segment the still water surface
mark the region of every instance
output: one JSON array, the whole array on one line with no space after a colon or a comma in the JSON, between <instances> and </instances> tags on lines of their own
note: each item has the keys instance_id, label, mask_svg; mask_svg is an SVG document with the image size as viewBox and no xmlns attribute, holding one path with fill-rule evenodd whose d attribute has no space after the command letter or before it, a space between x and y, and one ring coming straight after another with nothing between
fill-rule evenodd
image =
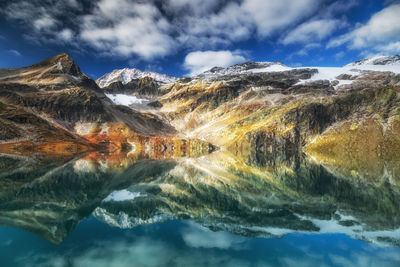
<instances>
[{"instance_id":1,"label":"still water surface","mask_svg":"<svg viewBox=\"0 0 400 267\"><path fill-rule=\"evenodd\" d=\"M265 266L400 266L400 183L395 171L387 167L374 173L350 175L348 170L321 165L303 155L279 158L262 158L259 154L242 157L222 150L195 158L153 158L143 155L114 155L95 153L78 157L30 155L1 155L0 163L0 266Z\"/></svg>"}]
</instances>

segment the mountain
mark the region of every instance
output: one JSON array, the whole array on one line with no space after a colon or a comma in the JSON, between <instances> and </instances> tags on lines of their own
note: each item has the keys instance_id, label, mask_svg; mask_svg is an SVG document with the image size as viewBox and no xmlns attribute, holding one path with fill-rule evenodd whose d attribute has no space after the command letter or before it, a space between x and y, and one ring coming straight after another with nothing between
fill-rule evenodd
<instances>
[{"instance_id":1,"label":"mountain","mask_svg":"<svg viewBox=\"0 0 400 267\"><path fill-rule=\"evenodd\" d=\"M52 143L58 148L64 144L60 149L79 150L86 150L103 141L111 143L117 140L113 134L114 128L119 129L126 128L127 136L146 135L162 135L174 133L174 129L155 115L137 111L113 104L93 80L86 76L67 54L63 53L34 65L18 69L6 69L0 70L0 118L1 122L0 135L6 149L13 148L25 150L33 146L37 148L39 144ZM89 140L94 133L96 138ZM119 135L117 139L121 142ZM50 149L46 146L45 150Z\"/></svg>"},{"instance_id":2,"label":"mountain","mask_svg":"<svg viewBox=\"0 0 400 267\"><path fill-rule=\"evenodd\" d=\"M164 74L154 73L156 72L143 71L133 68L130 69L128 68L118 70L114 70L111 72L104 75L95 81L101 88L106 87L115 82L120 82L125 85L133 80L138 80L143 78L148 77L158 83L171 83L177 81L177 78Z\"/></svg>"},{"instance_id":3,"label":"mountain","mask_svg":"<svg viewBox=\"0 0 400 267\"><path fill-rule=\"evenodd\" d=\"M111 83L107 86L102 88L105 93L112 94L120 94L133 95L147 97L156 97L165 93L162 89L163 84L156 81L150 77L145 77L138 79L134 79L129 82L125 84L119 81Z\"/></svg>"},{"instance_id":4,"label":"mountain","mask_svg":"<svg viewBox=\"0 0 400 267\"><path fill-rule=\"evenodd\" d=\"M192 219L214 230L222 229L248 236L281 236L292 231L311 232L341 232L364 240L399 245L400 214L398 208L400 193L400 73L394 60L378 65L362 64L339 67L312 67L290 68L279 63L263 62L249 62L224 69L214 68L196 77L184 78L161 86L144 100L144 92L134 96L123 88L107 91L85 75L67 54L61 54L55 57L25 68L0 70L0 169L0 223L26 229L57 243L61 242L78 223L90 214L111 225L125 228L171 218ZM130 198L117 201L120 194ZM155 81L147 77L146 85Z\"/></svg>"},{"instance_id":5,"label":"mountain","mask_svg":"<svg viewBox=\"0 0 400 267\"><path fill-rule=\"evenodd\" d=\"M179 79L165 74L161 74L153 72L143 71L133 68L131 69L125 68L120 70L115 70L111 72L104 75L95 81L102 88L104 92L111 94L122 94L142 96L149 97L155 97L160 95L164 93L160 89L163 85L175 82Z\"/></svg>"},{"instance_id":6,"label":"mountain","mask_svg":"<svg viewBox=\"0 0 400 267\"><path fill-rule=\"evenodd\" d=\"M232 150L235 154L253 151L265 155L272 151L306 151L314 154L327 163L347 156L341 155L347 147L355 150L352 156L357 157L370 152L383 157L394 157L400 149L399 119L400 111L399 105L400 69L395 56L382 58L366 59L363 64L355 63L341 67L304 67L292 68L277 62L248 62L225 68L214 68L196 77L164 80L172 83L165 83L155 79L161 75L152 73L153 77L143 77L146 72L124 69L104 76L96 82L118 80L101 89L94 81L84 75L68 55L62 54L29 67L13 70L0 70L0 92L3 111L0 115L3 123L0 132L7 149L12 144L22 141L67 140L93 144L102 144L119 149L130 147L130 143L146 136L175 136L200 139L217 146ZM142 77L131 81L125 77ZM373 142L366 142L366 137L372 138ZM371 65L367 62L378 62L378 65ZM28 131L34 132L24 139Z\"/></svg>"},{"instance_id":7,"label":"mountain","mask_svg":"<svg viewBox=\"0 0 400 267\"><path fill-rule=\"evenodd\" d=\"M196 76L196 78L215 78L221 76L237 75L249 73L271 72L275 72L291 70L291 68L279 62L252 62L250 61L245 63L237 64L227 68L215 67Z\"/></svg>"},{"instance_id":8,"label":"mountain","mask_svg":"<svg viewBox=\"0 0 400 267\"><path fill-rule=\"evenodd\" d=\"M327 164L332 164L338 167L345 165L373 163L375 158L398 159L400 154L400 69L395 65L366 65L355 67L309 67L289 68L279 65L279 70L269 68L278 66L273 63L247 63L224 69L214 69L204 73L223 73L219 75L201 75L166 86L168 93L157 99L162 106L158 109L180 133L192 138L198 138L227 149L237 154L273 155L280 151L305 151Z\"/></svg>"},{"instance_id":9,"label":"mountain","mask_svg":"<svg viewBox=\"0 0 400 267\"><path fill-rule=\"evenodd\" d=\"M372 65L400 65L400 57L399 55L395 55L389 56L379 55L381 56L376 56L351 63L346 65L347 66L353 66Z\"/></svg>"}]
</instances>

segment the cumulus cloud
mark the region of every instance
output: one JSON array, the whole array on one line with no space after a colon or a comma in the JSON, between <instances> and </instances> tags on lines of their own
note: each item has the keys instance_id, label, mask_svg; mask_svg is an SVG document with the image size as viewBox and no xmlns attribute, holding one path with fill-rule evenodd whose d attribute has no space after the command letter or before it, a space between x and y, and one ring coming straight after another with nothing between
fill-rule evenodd
<instances>
[{"instance_id":1,"label":"cumulus cloud","mask_svg":"<svg viewBox=\"0 0 400 267\"><path fill-rule=\"evenodd\" d=\"M202 48L205 46L226 44L227 45L233 42L248 39L256 34L261 38L265 38L275 33L280 30L293 24L306 17L317 9L321 0L299 0L295 1L291 0L273 1L254 0L230 1L221 6L221 2L217 6L218 1L214 1L212 5L207 0L205 6L214 8L205 13L201 17L196 15L203 12L197 11L197 0L188 5L189 1L181 0L176 0L172 2L179 2L182 6L193 6L189 10L190 16L184 16L180 19L183 23L179 23L188 26L181 30L179 40L189 45L198 48ZM181 4L186 2L186 5Z\"/></svg>"},{"instance_id":2,"label":"cumulus cloud","mask_svg":"<svg viewBox=\"0 0 400 267\"><path fill-rule=\"evenodd\" d=\"M76 43L83 50L93 49L103 55L127 57L135 56L148 61L161 57L172 54L179 49L196 50L214 49L231 46L234 42L246 40L255 36L265 38L274 34L286 27L290 26L313 13L324 0L288 0L274 1L252 0L172 0L162 1L112 0L82 1L70 0L66 1L56 0L16 0L6 5L1 13L9 19L18 20L31 29L27 34L30 40L36 39L40 42Z\"/></svg>"},{"instance_id":3,"label":"cumulus cloud","mask_svg":"<svg viewBox=\"0 0 400 267\"><path fill-rule=\"evenodd\" d=\"M241 7L252 19L257 29L258 34L262 36L267 36L279 29L292 24L309 15L317 9L322 1L314 0L295 0L297 1L289 0L272 1L256 0L245 0Z\"/></svg>"},{"instance_id":4,"label":"cumulus cloud","mask_svg":"<svg viewBox=\"0 0 400 267\"><path fill-rule=\"evenodd\" d=\"M328 44L328 48L340 46L345 44L352 49L362 49L366 48L379 51L380 50L390 52L389 50L398 51L398 43L400 40L400 25L399 20L400 8L400 4L394 4L387 7L372 16L366 24L359 27L350 32L332 40Z\"/></svg>"},{"instance_id":5,"label":"cumulus cloud","mask_svg":"<svg viewBox=\"0 0 400 267\"><path fill-rule=\"evenodd\" d=\"M239 52L233 52L226 50L224 51L198 51L189 53L185 58L184 63L185 68L190 71L190 75L195 75L201 73L214 67L227 67L239 63L246 61L245 57Z\"/></svg>"},{"instance_id":6,"label":"cumulus cloud","mask_svg":"<svg viewBox=\"0 0 400 267\"><path fill-rule=\"evenodd\" d=\"M297 51L293 52L293 53L288 55L287 58L289 60L294 58L292 57L299 56L307 56L311 50L314 50L321 47L321 44L319 43L308 43L303 45L302 48Z\"/></svg>"},{"instance_id":7,"label":"cumulus cloud","mask_svg":"<svg viewBox=\"0 0 400 267\"><path fill-rule=\"evenodd\" d=\"M329 36L336 30L344 26L344 24L341 20L335 19L319 19L321 20L316 20L303 23L296 28L290 32L288 34L282 41L283 44L302 43L307 43L315 41L319 41Z\"/></svg>"},{"instance_id":8,"label":"cumulus cloud","mask_svg":"<svg viewBox=\"0 0 400 267\"><path fill-rule=\"evenodd\" d=\"M10 20L17 21L22 24L25 28L29 30L25 33L25 37L29 40L38 43L64 43L67 41L71 41L74 35L73 32L69 27L79 23L75 16L80 14L83 10L82 5L75 0L59 1L61 0L33 0L29 1L23 0L15 0L0 8L0 13Z\"/></svg>"},{"instance_id":9,"label":"cumulus cloud","mask_svg":"<svg viewBox=\"0 0 400 267\"><path fill-rule=\"evenodd\" d=\"M102 52L106 52L112 55L128 56L135 54L145 59L152 59L158 56L164 56L170 53L174 48L175 42L170 35L171 27L169 23L162 15L159 10L151 3L138 3L127 0L118 0L114 1L106 0L101 0L92 14L86 15L82 17L82 25L80 35L81 39L85 41L91 46Z\"/></svg>"},{"instance_id":10,"label":"cumulus cloud","mask_svg":"<svg viewBox=\"0 0 400 267\"><path fill-rule=\"evenodd\" d=\"M16 0L2 2L0 14L11 20L20 22L26 28L25 37L41 44L50 42L65 45L72 45L82 51L88 51L105 56L118 56L123 58L149 61L166 56L172 55L178 51L189 51L220 50L227 49L237 42L256 38L260 40L277 39L283 44L303 44L320 42L347 25L344 13L359 2L355 0L344 1L314 0L285 0L275 1L253 0L150 0L146 1L132 0L81 0ZM398 2L390 0L391 6L374 15L369 22L350 33L330 42L329 47L347 44L353 48L360 48L374 42L376 47L384 51L383 43L391 42L388 46L393 51L398 51L399 33L399 26L396 22L399 6ZM300 54L308 54L308 49L303 49ZM195 68L188 65L190 72ZM238 60L238 55L233 55L236 61Z\"/></svg>"},{"instance_id":11,"label":"cumulus cloud","mask_svg":"<svg viewBox=\"0 0 400 267\"><path fill-rule=\"evenodd\" d=\"M66 41L67 42L72 40L74 36L74 34L72 30L68 29L64 29L60 31L59 35L59 39L62 40Z\"/></svg>"},{"instance_id":12,"label":"cumulus cloud","mask_svg":"<svg viewBox=\"0 0 400 267\"><path fill-rule=\"evenodd\" d=\"M400 53L400 41L396 41L398 42L391 42L387 44L383 44L379 45L376 46L376 50L383 52L387 52L389 53L393 52L396 53Z\"/></svg>"}]
</instances>

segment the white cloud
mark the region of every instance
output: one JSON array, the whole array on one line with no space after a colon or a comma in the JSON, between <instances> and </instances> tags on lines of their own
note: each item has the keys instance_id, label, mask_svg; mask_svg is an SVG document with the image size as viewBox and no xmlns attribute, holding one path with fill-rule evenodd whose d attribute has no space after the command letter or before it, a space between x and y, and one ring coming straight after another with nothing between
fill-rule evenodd
<instances>
[{"instance_id":1,"label":"white cloud","mask_svg":"<svg viewBox=\"0 0 400 267\"><path fill-rule=\"evenodd\" d=\"M316 0L283 0L275 1L253 0L245 0L242 5L242 9L254 22L256 26L258 34L263 37L268 36L277 30L281 29L292 24L309 15L316 10L317 10L319 5L322 1Z\"/></svg>"},{"instance_id":2,"label":"white cloud","mask_svg":"<svg viewBox=\"0 0 400 267\"><path fill-rule=\"evenodd\" d=\"M391 47L395 50L399 49L396 44L400 39L400 25L399 20L400 8L400 4L394 4L373 15L367 23L350 32L330 41L327 46L328 48L340 46L346 44L352 49L362 49L367 48L379 51L380 50L386 51Z\"/></svg>"},{"instance_id":3,"label":"white cloud","mask_svg":"<svg viewBox=\"0 0 400 267\"><path fill-rule=\"evenodd\" d=\"M220 5L220 1L212 0L169 0L165 5L165 6L170 12L174 13L178 11L179 12L188 12L192 13L196 15L202 15L209 14L210 10L214 10L216 8Z\"/></svg>"},{"instance_id":4,"label":"white cloud","mask_svg":"<svg viewBox=\"0 0 400 267\"><path fill-rule=\"evenodd\" d=\"M82 29L80 35L81 39L91 46L102 52L108 53L112 55L127 56L134 54L148 60L158 56L164 56L172 52L176 43L170 35L170 26L167 20L163 17L158 9L150 3L136 3L126 0L119 0L115 1L105 0L101 0L93 13L83 17Z\"/></svg>"},{"instance_id":5,"label":"white cloud","mask_svg":"<svg viewBox=\"0 0 400 267\"><path fill-rule=\"evenodd\" d=\"M252 0L245 0L241 2L231 2L216 10L211 9L206 12L200 12L205 15L198 16L198 0L194 1L190 4L185 0L173 0L181 6L189 7L189 12L193 16L183 16L181 21L188 27L181 29L179 39L192 47L203 48L213 46L220 44L229 44L236 41L245 40L249 38L256 33L259 37L263 38L267 37L307 16L318 8L318 4L321 0L290 0L274 1ZM212 3L208 0L206 6L215 8L217 1Z\"/></svg>"},{"instance_id":6,"label":"white cloud","mask_svg":"<svg viewBox=\"0 0 400 267\"><path fill-rule=\"evenodd\" d=\"M10 49L12 50L8 50L8 52L17 56L20 57L22 56L20 52L14 49Z\"/></svg>"},{"instance_id":7,"label":"white cloud","mask_svg":"<svg viewBox=\"0 0 400 267\"><path fill-rule=\"evenodd\" d=\"M30 40L40 43L52 42L64 45L68 43L83 51L91 51L104 56L117 56L132 59L149 61L173 54L182 49L191 51L222 50L237 42L256 37L262 39L279 37L283 44L318 42L326 38L336 30L344 26L346 11L357 4L356 0L345 1L309 0L284 0L276 1L254 0L168 0L164 1L152 0L145 1L129 0L97 0L84 8L82 2L75 0L62 1L58 0L14 0L5 6L0 13L9 19L21 21L27 30L25 36ZM395 23L399 12L399 3L391 6L374 15L367 24L331 42L329 46L348 44L354 48L373 43L376 49L398 51L399 31L399 23ZM304 55L308 53L307 48L298 52ZM389 42L388 48L381 47ZM338 20L338 14L344 15ZM293 27L302 22L297 28Z\"/></svg>"},{"instance_id":8,"label":"white cloud","mask_svg":"<svg viewBox=\"0 0 400 267\"><path fill-rule=\"evenodd\" d=\"M400 53L400 41L396 41L398 42L391 42L387 44L383 44L376 46L376 50L383 52L396 53Z\"/></svg>"},{"instance_id":9,"label":"white cloud","mask_svg":"<svg viewBox=\"0 0 400 267\"><path fill-rule=\"evenodd\" d=\"M304 44L304 45L301 49L290 54L285 58L289 60L290 60L294 58L296 56L308 56L310 51L321 47L321 44L319 43L307 43L309 44Z\"/></svg>"},{"instance_id":10,"label":"white cloud","mask_svg":"<svg viewBox=\"0 0 400 267\"><path fill-rule=\"evenodd\" d=\"M198 49L214 47L217 45L227 45L234 41L243 40L249 38L254 29L254 25L251 18L252 18L249 14L245 13L242 7L236 3L230 3L216 13L211 13L205 16L187 16L182 18L182 23L187 27L180 29L179 40L188 47L194 47Z\"/></svg>"},{"instance_id":11,"label":"white cloud","mask_svg":"<svg viewBox=\"0 0 400 267\"><path fill-rule=\"evenodd\" d=\"M274 1L252 0L229 1L223 0L177 0L159 1L151 0L147 1L125 0L100 0L92 4L84 10L82 4L75 0L62 1L58 0L48 0L44 1L34 0L16 0L6 6L2 13L8 18L23 21L30 30L28 38L42 42L52 41L64 44L72 41L83 50L90 48L103 55L128 57L137 56L142 59L149 61L155 58L173 54L177 49L188 48L192 50L204 50L227 46L237 41L247 40L256 34L260 37L264 38L299 21L317 10L320 2L325 0L288 0Z\"/></svg>"},{"instance_id":12,"label":"white cloud","mask_svg":"<svg viewBox=\"0 0 400 267\"><path fill-rule=\"evenodd\" d=\"M341 51L335 54L335 59L338 61L342 59L346 54L344 51Z\"/></svg>"},{"instance_id":13,"label":"white cloud","mask_svg":"<svg viewBox=\"0 0 400 267\"><path fill-rule=\"evenodd\" d=\"M210 69L214 67L227 67L239 63L243 62L247 59L239 52L233 52L226 50L224 51L198 51L189 53L185 58L184 63L184 67L189 70L191 75L195 75Z\"/></svg>"},{"instance_id":14,"label":"white cloud","mask_svg":"<svg viewBox=\"0 0 400 267\"><path fill-rule=\"evenodd\" d=\"M284 45L295 43L307 43L315 41L319 41L325 38L344 25L340 20L334 19L321 19L319 20L315 20L306 22L300 25L296 28L287 34L287 35L282 41Z\"/></svg>"},{"instance_id":15,"label":"white cloud","mask_svg":"<svg viewBox=\"0 0 400 267\"><path fill-rule=\"evenodd\" d=\"M74 35L74 33L69 27L78 21L76 14L82 11L82 5L75 0L62 1L54 0L45 0L47 1L32 0L28 1L22 0L11 1L4 9L0 10L0 13L9 19L18 21L28 29L24 35L29 41L40 44L40 42L47 43L63 43L71 41ZM71 22L60 18L67 17L71 18Z\"/></svg>"},{"instance_id":16,"label":"white cloud","mask_svg":"<svg viewBox=\"0 0 400 267\"><path fill-rule=\"evenodd\" d=\"M46 14L41 17L33 21L33 25L36 29L40 31L43 30L49 30L55 27L57 23L57 21L49 15Z\"/></svg>"},{"instance_id":17,"label":"white cloud","mask_svg":"<svg viewBox=\"0 0 400 267\"><path fill-rule=\"evenodd\" d=\"M72 40L74 36L74 34L72 30L68 29L63 29L59 34L59 39L67 42Z\"/></svg>"}]
</instances>

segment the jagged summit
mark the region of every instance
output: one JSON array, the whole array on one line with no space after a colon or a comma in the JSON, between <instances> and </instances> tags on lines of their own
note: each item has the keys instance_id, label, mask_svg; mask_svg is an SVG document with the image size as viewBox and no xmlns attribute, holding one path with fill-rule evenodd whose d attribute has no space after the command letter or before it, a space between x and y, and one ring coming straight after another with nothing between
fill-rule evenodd
<instances>
[{"instance_id":1,"label":"jagged summit","mask_svg":"<svg viewBox=\"0 0 400 267\"><path fill-rule=\"evenodd\" d=\"M390 56L384 55L379 55L369 58L368 58L351 63L346 65L347 66L353 66L372 65L400 65L400 56L398 55L388 55Z\"/></svg>"},{"instance_id":2,"label":"jagged summit","mask_svg":"<svg viewBox=\"0 0 400 267\"><path fill-rule=\"evenodd\" d=\"M177 81L177 78L164 74L155 73L155 72L144 71L134 68L126 68L122 69L118 69L104 75L95 81L101 88L106 87L115 82L122 82L122 84L126 84L133 80L137 79L141 79L147 77L151 78L157 82L162 83L169 83Z\"/></svg>"},{"instance_id":3,"label":"jagged summit","mask_svg":"<svg viewBox=\"0 0 400 267\"><path fill-rule=\"evenodd\" d=\"M56 65L57 65L57 69L65 74L69 74L76 77L83 75L83 74L79 67L67 53L64 52L54 57L49 59L49 63L50 62Z\"/></svg>"},{"instance_id":4,"label":"jagged summit","mask_svg":"<svg viewBox=\"0 0 400 267\"><path fill-rule=\"evenodd\" d=\"M0 70L0 83L5 82L9 83L10 82L37 86L46 85L60 85L62 89L66 86L76 85L78 83L86 82L89 78L81 71L79 67L67 53L62 53L44 60L39 63L16 69L6 69Z\"/></svg>"},{"instance_id":5,"label":"jagged summit","mask_svg":"<svg viewBox=\"0 0 400 267\"><path fill-rule=\"evenodd\" d=\"M48 58L36 64L23 68L19 69L33 69L46 67L50 68L51 67L55 67L55 69L52 73L59 72L65 74L69 74L76 77L83 75L83 74L79 67L73 60L71 56L65 52L63 52L53 57L49 58Z\"/></svg>"}]
</instances>

